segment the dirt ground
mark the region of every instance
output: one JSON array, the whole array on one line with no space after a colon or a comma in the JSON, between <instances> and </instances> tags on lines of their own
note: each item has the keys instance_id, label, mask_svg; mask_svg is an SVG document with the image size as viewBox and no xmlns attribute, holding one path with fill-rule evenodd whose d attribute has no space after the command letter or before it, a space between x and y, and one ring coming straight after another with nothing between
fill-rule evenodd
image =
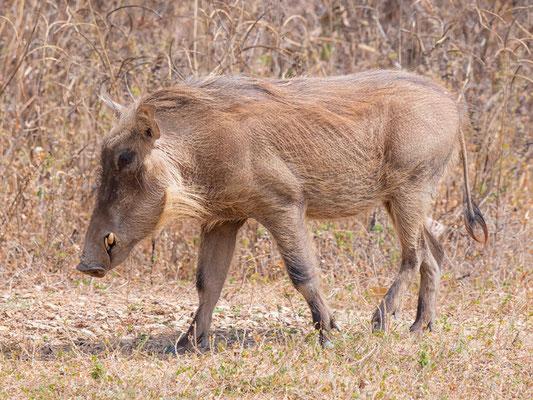
<instances>
[{"instance_id":1,"label":"dirt ground","mask_svg":"<svg viewBox=\"0 0 533 400\"><path fill-rule=\"evenodd\" d=\"M416 311L416 283L410 292L403 311L385 333L371 334L369 320L385 289L391 283L394 273L376 265L376 276L367 268L356 268L347 276L337 276L330 270L323 270L326 293L343 330L330 336L335 348L325 350L318 346L307 306L281 271L275 280L252 274L243 278L239 270L246 253L243 233L230 278L215 311L210 349L175 355L165 353L186 330L198 305L193 281L161 280L156 264L152 278L147 267L145 275L128 274L126 267L119 267L115 275L101 280L81 276L74 272L25 285L23 277L3 285L0 306L0 360L1 394L6 398L138 398L399 398L532 398L533 314L532 272L510 273L502 285L486 270L462 270L453 265L447 265L442 281L437 321L433 332L414 337L407 332ZM330 237L327 230L315 242L318 247ZM350 265L350 261L340 261L338 268ZM377 237L369 247L379 247Z\"/></svg>"}]
</instances>

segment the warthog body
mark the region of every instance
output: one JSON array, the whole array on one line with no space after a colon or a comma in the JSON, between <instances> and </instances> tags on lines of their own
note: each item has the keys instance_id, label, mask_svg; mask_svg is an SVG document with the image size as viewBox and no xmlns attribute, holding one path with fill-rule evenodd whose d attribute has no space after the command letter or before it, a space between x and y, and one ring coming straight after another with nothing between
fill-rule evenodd
<instances>
[{"instance_id":1,"label":"warthog body","mask_svg":"<svg viewBox=\"0 0 533 400\"><path fill-rule=\"evenodd\" d=\"M400 272L373 317L374 329L383 329L387 315L398 311L408 285L420 270L421 278L417 315L411 331L432 326L444 250L424 224L433 194L458 148L465 152L462 131L470 128L463 106L447 90L429 79L403 72L375 71L349 76L276 80L229 77L211 78L156 91L127 108L108 101L120 118L102 148L102 179L95 208L86 237L79 270L100 277L124 260L137 242L158 230L171 218L182 215L196 218L202 226L197 275L200 304L189 331L178 345L185 346L207 339L213 310L221 292L233 254L237 232L248 218L254 218L271 232L285 261L288 273L296 288L306 298L323 344L326 331L337 327L319 286L317 262L306 223L307 218L332 218L352 216L382 203L392 218L402 249ZM487 234L483 218L472 202L466 181L465 221L471 237L477 224Z\"/></svg>"}]
</instances>

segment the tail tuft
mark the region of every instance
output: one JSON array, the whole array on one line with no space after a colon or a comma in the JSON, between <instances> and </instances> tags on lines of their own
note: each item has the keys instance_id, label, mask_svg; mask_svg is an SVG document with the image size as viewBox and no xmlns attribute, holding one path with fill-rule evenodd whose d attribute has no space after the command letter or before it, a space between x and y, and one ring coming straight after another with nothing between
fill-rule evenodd
<instances>
[{"instance_id":1,"label":"tail tuft","mask_svg":"<svg viewBox=\"0 0 533 400\"><path fill-rule=\"evenodd\" d=\"M484 219L478 207L473 201L470 203L471 207L469 205L468 198L465 198L464 205L464 220L466 229L469 235L476 241L480 243L486 244L489 238L488 229ZM478 227L482 229L484 237L484 240L482 240L478 237L474 231Z\"/></svg>"}]
</instances>

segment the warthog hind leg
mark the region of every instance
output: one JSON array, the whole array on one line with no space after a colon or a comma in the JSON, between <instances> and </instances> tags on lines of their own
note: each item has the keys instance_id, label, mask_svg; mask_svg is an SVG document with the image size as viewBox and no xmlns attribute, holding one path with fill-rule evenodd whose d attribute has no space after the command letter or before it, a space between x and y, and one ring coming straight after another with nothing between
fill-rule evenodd
<instances>
[{"instance_id":1,"label":"warthog hind leg","mask_svg":"<svg viewBox=\"0 0 533 400\"><path fill-rule=\"evenodd\" d=\"M439 287L441 272L441 268L444 252L437 240L426 228L424 231L424 243L425 247L424 256L420 269L421 277L416 320L410 329L411 332L416 333L424 329L431 330L435 317L435 307Z\"/></svg>"},{"instance_id":2,"label":"warthog hind leg","mask_svg":"<svg viewBox=\"0 0 533 400\"><path fill-rule=\"evenodd\" d=\"M372 324L373 331L386 329L387 315L394 315L400 311L407 289L417 274L424 259L424 240L422 234L426 213L429 206L430 197L427 192L421 193L411 191L406 187L403 192L396 194L395 198L385 203L386 208L393 221L402 249L401 263L400 270L396 279L386 293L381 303L373 315Z\"/></svg>"},{"instance_id":3,"label":"warthog hind leg","mask_svg":"<svg viewBox=\"0 0 533 400\"><path fill-rule=\"evenodd\" d=\"M386 327L387 315L391 314L394 315L400 311L405 294L408 287L412 282L419 269L420 263L417 253L417 250L407 249L402 249L402 260L400 270L396 279L386 293L381 303L374 313L372 320L372 325L373 331L380 330L380 331L385 330Z\"/></svg>"}]
</instances>

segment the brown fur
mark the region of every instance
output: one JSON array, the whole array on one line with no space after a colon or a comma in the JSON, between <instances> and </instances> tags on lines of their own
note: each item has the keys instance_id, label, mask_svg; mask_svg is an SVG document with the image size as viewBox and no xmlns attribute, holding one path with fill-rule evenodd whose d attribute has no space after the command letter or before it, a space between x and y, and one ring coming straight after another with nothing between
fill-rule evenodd
<instances>
[{"instance_id":1,"label":"brown fur","mask_svg":"<svg viewBox=\"0 0 533 400\"><path fill-rule=\"evenodd\" d=\"M306 218L332 218L352 216L383 203L393 220L402 248L402 261L399 274L372 319L375 329L384 329L386 314L397 312L409 283L419 270L422 276L417 317L412 329L416 331L432 324L443 255L441 246L424 225L432 197L469 124L462 105L445 89L429 79L403 72L373 71L349 76L284 80L267 80L233 77L220 77L190 82L157 91L127 108L115 105L122 115L102 151L103 180L82 258L81 269L91 274L91 266L101 266L105 272L122 261L135 243L177 215L193 216L203 224L198 269L199 308L188 335L180 343L183 347L207 337L213 309L221 291L231 259L238 229L247 218L254 218L271 231L283 256L292 281L309 303L315 326L321 331L321 342L325 341L324 331L337 326L322 294L318 281L316 262L306 224ZM476 224L486 230L486 225L466 189L467 221L471 235ZM118 241L106 258L99 244L109 232L114 232ZM128 151L135 153L134 161L123 168L118 165L121 155Z\"/></svg>"}]
</instances>

